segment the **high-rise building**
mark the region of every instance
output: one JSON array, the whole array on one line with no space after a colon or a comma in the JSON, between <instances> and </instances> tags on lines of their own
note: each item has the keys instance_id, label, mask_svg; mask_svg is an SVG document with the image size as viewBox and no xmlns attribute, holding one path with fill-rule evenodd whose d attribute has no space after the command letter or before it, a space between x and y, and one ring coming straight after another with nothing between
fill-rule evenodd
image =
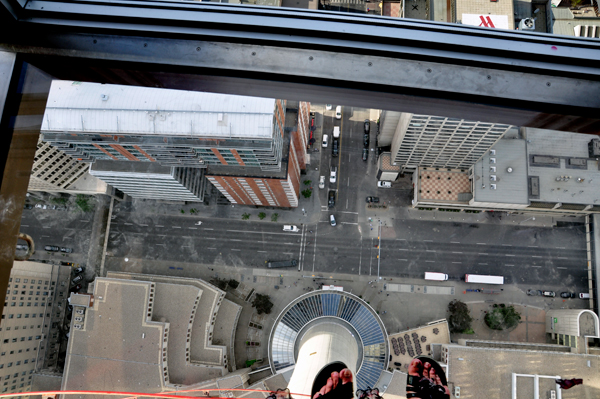
<instances>
[{"instance_id":1,"label":"high-rise building","mask_svg":"<svg viewBox=\"0 0 600 399\"><path fill-rule=\"evenodd\" d=\"M117 161L136 163L136 178L147 182L149 186L159 181L170 182L158 190L166 191L175 182L181 183L177 175L198 176L200 171L186 173L178 169L171 169L161 175L171 174L171 179L157 179L149 169L154 163L167 168L205 169L204 175L234 204L292 207L298 204L300 173L308 161L309 105L303 102L286 104L284 100L137 87L61 81L53 81L42 126L43 139L80 162ZM110 179L111 163L91 167L92 175L103 176L123 192L133 192L126 174L119 173L118 163ZM155 189L135 191L136 197L157 198ZM191 192L199 202L203 195L193 188L203 186L193 183L194 187L186 186L187 197Z\"/></svg>"},{"instance_id":2,"label":"high-rise building","mask_svg":"<svg viewBox=\"0 0 600 399\"><path fill-rule=\"evenodd\" d=\"M14 393L30 391L33 372L45 369L56 369L59 350L59 336L66 309L71 273L71 267L24 261L14 263L9 281L0 327L0 377L3 384L2 393Z\"/></svg>"},{"instance_id":3,"label":"high-rise building","mask_svg":"<svg viewBox=\"0 0 600 399\"><path fill-rule=\"evenodd\" d=\"M401 113L399 117L387 116L388 111L384 111L382 118L382 126L381 131L385 133L378 146L391 145L391 154L394 165L399 165L402 171L413 170L419 166L424 167L431 167L465 169L471 166L512 127L511 125L476 122L436 116ZM391 131L394 131L391 142L389 138Z\"/></svg>"},{"instance_id":4,"label":"high-rise building","mask_svg":"<svg viewBox=\"0 0 600 399\"><path fill-rule=\"evenodd\" d=\"M89 165L87 163L79 162L46 142L40 137L38 141L38 147L35 156L28 187L28 191L41 191L55 193L90 194L106 193L107 189L106 183L88 174Z\"/></svg>"}]
</instances>

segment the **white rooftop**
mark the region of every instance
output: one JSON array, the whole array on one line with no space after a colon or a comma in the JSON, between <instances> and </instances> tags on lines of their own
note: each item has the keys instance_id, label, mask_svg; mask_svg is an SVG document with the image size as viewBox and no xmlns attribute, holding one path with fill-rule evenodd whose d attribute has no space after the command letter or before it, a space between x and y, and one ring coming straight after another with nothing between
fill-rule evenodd
<instances>
[{"instance_id":1,"label":"white rooftop","mask_svg":"<svg viewBox=\"0 0 600 399\"><path fill-rule=\"evenodd\" d=\"M274 125L275 99L141 87L54 80L52 83L42 125L42 132L67 132L107 134L166 135L201 137L257 139L268 139L273 136Z\"/></svg>"}]
</instances>

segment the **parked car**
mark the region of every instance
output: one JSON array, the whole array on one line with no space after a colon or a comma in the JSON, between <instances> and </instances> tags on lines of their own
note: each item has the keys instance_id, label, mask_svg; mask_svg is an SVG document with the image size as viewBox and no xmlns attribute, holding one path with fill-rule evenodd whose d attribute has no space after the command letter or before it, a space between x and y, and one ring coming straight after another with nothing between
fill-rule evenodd
<instances>
[{"instance_id":1,"label":"parked car","mask_svg":"<svg viewBox=\"0 0 600 399\"><path fill-rule=\"evenodd\" d=\"M42 205L41 204L37 204L36 203L35 208L41 209L42 207Z\"/></svg>"},{"instance_id":2,"label":"parked car","mask_svg":"<svg viewBox=\"0 0 600 399\"><path fill-rule=\"evenodd\" d=\"M28 249L28 245L21 244L17 244L16 249L19 250L26 250Z\"/></svg>"},{"instance_id":3,"label":"parked car","mask_svg":"<svg viewBox=\"0 0 600 399\"><path fill-rule=\"evenodd\" d=\"M79 274L83 273L85 269L82 267L76 267L78 268L74 268L73 271L75 274Z\"/></svg>"},{"instance_id":4,"label":"parked car","mask_svg":"<svg viewBox=\"0 0 600 399\"><path fill-rule=\"evenodd\" d=\"M78 285L73 286L70 288L70 292L79 292L77 291L81 290L82 286L81 284L76 284Z\"/></svg>"},{"instance_id":5,"label":"parked car","mask_svg":"<svg viewBox=\"0 0 600 399\"><path fill-rule=\"evenodd\" d=\"M391 182L385 181L379 181L378 180L377 187L382 188L391 188Z\"/></svg>"},{"instance_id":6,"label":"parked car","mask_svg":"<svg viewBox=\"0 0 600 399\"><path fill-rule=\"evenodd\" d=\"M366 198L366 202L369 203L379 203L379 197L375 197L369 196L367 197Z\"/></svg>"},{"instance_id":7,"label":"parked car","mask_svg":"<svg viewBox=\"0 0 600 399\"><path fill-rule=\"evenodd\" d=\"M80 274L76 276L72 279L72 283L76 284L77 283L81 282L83 279L83 275Z\"/></svg>"},{"instance_id":8,"label":"parked car","mask_svg":"<svg viewBox=\"0 0 600 399\"><path fill-rule=\"evenodd\" d=\"M363 144L365 148L368 148L369 146L370 137L369 134L364 134L363 139Z\"/></svg>"},{"instance_id":9,"label":"parked car","mask_svg":"<svg viewBox=\"0 0 600 399\"><path fill-rule=\"evenodd\" d=\"M334 216L335 215L330 215L330 222L331 226L336 226L337 222L336 224L336 220Z\"/></svg>"},{"instance_id":10,"label":"parked car","mask_svg":"<svg viewBox=\"0 0 600 399\"><path fill-rule=\"evenodd\" d=\"M326 134L324 134L322 140L322 147L325 148L328 146L328 135Z\"/></svg>"},{"instance_id":11,"label":"parked car","mask_svg":"<svg viewBox=\"0 0 600 399\"><path fill-rule=\"evenodd\" d=\"M326 104L326 110L331 110L332 108L332 104Z\"/></svg>"},{"instance_id":12,"label":"parked car","mask_svg":"<svg viewBox=\"0 0 600 399\"><path fill-rule=\"evenodd\" d=\"M25 204L24 207L24 209L33 209L33 205L29 204Z\"/></svg>"},{"instance_id":13,"label":"parked car","mask_svg":"<svg viewBox=\"0 0 600 399\"><path fill-rule=\"evenodd\" d=\"M365 134L369 134L370 132L370 121L367 119L365 119L364 124L364 130Z\"/></svg>"},{"instance_id":14,"label":"parked car","mask_svg":"<svg viewBox=\"0 0 600 399\"><path fill-rule=\"evenodd\" d=\"M332 144L332 157L337 157L339 153L339 142L337 139L333 139Z\"/></svg>"},{"instance_id":15,"label":"parked car","mask_svg":"<svg viewBox=\"0 0 600 399\"><path fill-rule=\"evenodd\" d=\"M75 266L75 264L71 262L61 261L60 260L60 265L69 266L73 266L71 267Z\"/></svg>"},{"instance_id":16,"label":"parked car","mask_svg":"<svg viewBox=\"0 0 600 399\"><path fill-rule=\"evenodd\" d=\"M48 245L43 248L47 251L54 252L59 252L60 250L61 249L57 246Z\"/></svg>"},{"instance_id":17,"label":"parked car","mask_svg":"<svg viewBox=\"0 0 600 399\"><path fill-rule=\"evenodd\" d=\"M555 297L555 292L551 291L543 291L542 294L543 296L548 297Z\"/></svg>"},{"instance_id":18,"label":"parked car","mask_svg":"<svg viewBox=\"0 0 600 399\"><path fill-rule=\"evenodd\" d=\"M335 206L335 191L331 190L330 189L328 196L328 206L331 208Z\"/></svg>"},{"instance_id":19,"label":"parked car","mask_svg":"<svg viewBox=\"0 0 600 399\"><path fill-rule=\"evenodd\" d=\"M341 119L342 115L341 106L338 105L336 108L336 119Z\"/></svg>"},{"instance_id":20,"label":"parked car","mask_svg":"<svg viewBox=\"0 0 600 399\"><path fill-rule=\"evenodd\" d=\"M325 176L320 176L319 184L319 188L322 189L324 188L325 184Z\"/></svg>"},{"instance_id":21,"label":"parked car","mask_svg":"<svg viewBox=\"0 0 600 399\"><path fill-rule=\"evenodd\" d=\"M565 298L574 298L576 294L575 293L565 292L561 292L560 297Z\"/></svg>"},{"instance_id":22,"label":"parked car","mask_svg":"<svg viewBox=\"0 0 600 399\"><path fill-rule=\"evenodd\" d=\"M362 159L363 161L367 161L369 152L368 148L363 148L362 155Z\"/></svg>"},{"instance_id":23,"label":"parked car","mask_svg":"<svg viewBox=\"0 0 600 399\"><path fill-rule=\"evenodd\" d=\"M337 168L336 166L332 166L330 172L330 183L336 183L337 177Z\"/></svg>"},{"instance_id":24,"label":"parked car","mask_svg":"<svg viewBox=\"0 0 600 399\"><path fill-rule=\"evenodd\" d=\"M579 293L579 298L582 299L588 299L590 298L590 294L588 293Z\"/></svg>"},{"instance_id":25,"label":"parked car","mask_svg":"<svg viewBox=\"0 0 600 399\"><path fill-rule=\"evenodd\" d=\"M542 291L538 290L528 289L527 291L527 295L532 296L540 296L542 295Z\"/></svg>"},{"instance_id":26,"label":"parked car","mask_svg":"<svg viewBox=\"0 0 600 399\"><path fill-rule=\"evenodd\" d=\"M66 253L72 253L73 251L73 249L72 248L64 247L60 247L60 251Z\"/></svg>"}]
</instances>

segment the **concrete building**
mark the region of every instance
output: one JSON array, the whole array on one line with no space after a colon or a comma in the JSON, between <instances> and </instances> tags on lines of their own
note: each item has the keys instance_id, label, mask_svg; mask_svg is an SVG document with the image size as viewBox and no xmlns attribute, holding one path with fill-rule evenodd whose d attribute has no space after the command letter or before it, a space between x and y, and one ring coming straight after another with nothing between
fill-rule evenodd
<instances>
[{"instance_id":1,"label":"concrete building","mask_svg":"<svg viewBox=\"0 0 600 399\"><path fill-rule=\"evenodd\" d=\"M597 12L598 8L596 3L596 7L585 4L584 6L573 10L567 7L551 8L551 23L549 33L560 35L594 38L600 38L600 18Z\"/></svg>"},{"instance_id":2,"label":"concrete building","mask_svg":"<svg viewBox=\"0 0 600 399\"><path fill-rule=\"evenodd\" d=\"M91 290L91 300L82 295L73 296L74 315L80 315L73 318L62 386L62 390L98 390L148 392L152 393L192 389L202 383L217 383L228 378L229 387L246 387L247 369L235 371L233 343L237 322L241 308L224 298L224 292L201 280L184 278L109 272L106 278L97 278Z\"/></svg>"},{"instance_id":3,"label":"concrete building","mask_svg":"<svg viewBox=\"0 0 600 399\"><path fill-rule=\"evenodd\" d=\"M15 393L31 391L32 375L36 370L56 370L59 347L58 341L65 314L71 274L71 267L24 261L20 262L16 261L12 267L0 328L0 373L2 384L2 393Z\"/></svg>"},{"instance_id":4,"label":"concrete building","mask_svg":"<svg viewBox=\"0 0 600 399\"><path fill-rule=\"evenodd\" d=\"M600 338L600 326L598 317L592 310L576 309L551 309L546 314L546 333L549 334L554 343L572 348L571 350L578 353L593 353L600 356L600 351L598 347L589 348L590 340Z\"/></svg>"},{"instance_id":5,"label":"concrete building","mask_svg":"<svg viewBox=\"0 0 600 399\"><path fill-rule=\"evenodd\" d=\"M107 192L107 184L88 174L89 165L76 160L39 138L38 143L38 147L36 152L29 182L28 191L40 191L52 193L87 194L102 194Z\"/></svg>"},{"instance_id":6,"label":"concrete building","mask_svg":"<svg viewBox=\"0 0 600 399\"><path fill-rule=\"evenodd\" d=\"M310 160L307 151L310 129L309 103L229 95L136 87L60 81L53 81L42 126L43 139L80 162L113 161L129 162L149 165L155 163L167 168L204 169L204 175L234 204L293 207L298 203L300 174ZM119 166L110 179L117 188L124 192L132 189L126 174L118 174ZM147 177L142 177L144 166L137 165L136 177L149 183L158 181L151 171ZM182 172L178 169L164 170L161 175L172 174L171 182L178 179L175 174L198 175L199 171ZM94 166L91 173L95 176L106 175L111 163L105 163L102 167ZM203 193L196 193L194 188L186 186L188 194L193 192L196 201L201 201ZM143 198L155 198L153 189ZM136 196L144 195L144 191L137 190ZM161 190L166 191L171 185L166 185Z\"/></svg>"},{"instance_id":7,"label":"concrete building","mask_svg":"<svg viewBox=\"0 0 600 399\"><path fill-rule=\"evenodd\" d=\"M585 213L600 212L600 194L593 182L600 180L599 158L600 154L600 140L597 136L581 134L571 134L555 131L525 128L521 132L519 136L511 136L499 141L467 171L454 169L430 168L418 168L418 172L413 175L414 192L413 205L479 210L536 211L564 213Z\"/></svg>"},{"instance_id":8,"label":"concrete building","mask_svg":"<svg viewBox=\"0 0 600 399\"><path fill-rule=\"evenodd\" d=\"M432 167L466 169L470 167L504 135L513 127L509 125L475 122L442 117L405 113L388 115L388 111L384 111L382 117L382 137L379 141L379 146L391 145L391 155L394 163L400 167L402 172L409 170L413 171L418 167ZM393 129L393 136L390 141L390 134Z\"/></svg>"},{"instance_id":9,"label":"concrete building","mask_svg":"<svg viewBox=\"0 0 600 399\"><path fill-rule=\"evenodd\" d=\"M203 200L205 185L204 173L205 169L195 168L185 168L162 166L155 163L149 163L118 161L97 161L90 166L90 174L95 177L117 188L124 193L134 198L140 198L162 200L198 202Z\"/></svg>"}]
</instances>

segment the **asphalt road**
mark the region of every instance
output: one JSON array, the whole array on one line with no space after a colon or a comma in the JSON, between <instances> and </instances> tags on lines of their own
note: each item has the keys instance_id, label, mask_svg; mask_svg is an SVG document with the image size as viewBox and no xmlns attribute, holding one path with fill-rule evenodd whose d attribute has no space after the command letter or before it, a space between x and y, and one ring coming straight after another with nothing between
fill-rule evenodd
<instances>
[{"instance_id":1,"label":"asphalt road","mask_svg":"<svg viewBox=\"0 0 600 399\"><path fill-rule=\"evenodd\" d=\"M316 122L322 129L317 130L315 147L321 149L318 156L319 174L326 177L325 189L317 190L321 205L320 223L302 226L299 233L282 232L281 224L204 218L201 226L194 225L195 220L188 217L150 215L145 218L124 209L116 213L112 221L108 248L109 258L150 259L216 265L264 267L267 260L299 259L300 270L324 274L345 273L386 277L422 278L426 271L445 272L453 280L463 279L466 273L503 275L507 284L519 284L524 288L581 291L587 290L587 276L583 226L551 227L498 224L495 219L475 224L451 222L394 219L394 215L388 215L381 229L381 241L361 229L378 228L378 219L366 223L365 195L380 195L383 201L404 202L405 191L376 189L376 169L374 151L369 151L369 162L362 161L364 120L370 116L367 109L344 107L341 120L334 119L335 108L318 115ZM341 126L340 157L331 157L333 126ZM332 209L327 206L328 190L336 191L336 205ZM338 167L337 182L329 183L329 171L332 165ZM322 148L320 134L329 134L329 147ZM375 145L376 124L371 122L371 146ZM335 214L337 227L330 226L328 217Z\"/></svg>"}]
</instances>

